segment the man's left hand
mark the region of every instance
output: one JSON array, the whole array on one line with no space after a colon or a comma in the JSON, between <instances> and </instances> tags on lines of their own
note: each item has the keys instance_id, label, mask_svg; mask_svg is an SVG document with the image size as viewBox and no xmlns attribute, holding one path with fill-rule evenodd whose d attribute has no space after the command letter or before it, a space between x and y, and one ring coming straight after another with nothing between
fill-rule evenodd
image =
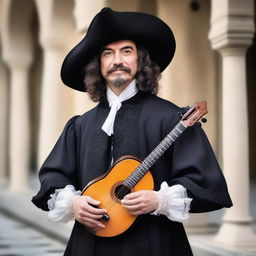
<instances>
[{"instance_id":1,"label":"man's left hand","mask_svg":"<svg viewBox=\"0 0 256 256\"><path fill-rule=\"evenodd\" d=\"M155 210L158 207L159 201L157 193L155 191L147 190L142 190L140 191L131 193L125 196L121 202L124 208L125 208L133 215L137 215L146 214L150 212Z\"/></svg>"}]
</instances>

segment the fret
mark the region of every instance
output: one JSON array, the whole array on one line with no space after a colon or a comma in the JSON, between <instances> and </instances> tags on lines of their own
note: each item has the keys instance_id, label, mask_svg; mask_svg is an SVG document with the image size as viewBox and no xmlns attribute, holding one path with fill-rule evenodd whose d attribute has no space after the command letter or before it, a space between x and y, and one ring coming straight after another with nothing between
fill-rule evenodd
<instances>
[{"instance_id":1,"label":"fret","mask_svg":"<svg viewBox=\"0 0 256 256\"><path fill-rule=\"evenodd\" d=\"M159 157L167 150L160 148L159 147L158 154L159 152Z\"/></svg>"},{"instance_id":2,"label":"fret","mask_svg":"<svg viewBox=\"0 0 256 256\"><path fill-rule=\"evenodd\" d=\"M176 141L172 138L171 134L168 134L167 137L168 138L171 140L172 140L172 142Z\"/></svg>"},{"instance_id":3,"label":"fret","mask_svg":"<svg viewBox=\"0 0 256 256\"><path fill-rule=\"evenodd\" d=\"M140 171L141 170L136 170L134 173L136 177L136 178L141 177L143 177L145 173Z\"/></svg>"},{"instance_id":4,"label":"fret","mask_svg":"<svg viewBox=\"0 0 256 256\"><path fill-rule=\"evenodd\" d=\"M172 132L178 139L178 135L175 134L173 130Z\"/></svg>"},{"instance_id":5,"label":"fret","mask_svg":"<svg viewBox=\"0 0 256 256\"><path fill-rule=\"evenodd\" d=\"M153 155L151 153L147 158L150 163L153 163L154 161Z\"/></svg>"},{"instance_id":6,"label":"fret","mask_svg":"<svg viewBox=\"0 0 256 256\"><path fill-rule=\"evenodd\" d=\"M160 148L159 148L161 152L161 153L165 153L164 152L166 149L164 144L160 144Z\"/></svg>"},{"instance_id":7,"label":"fret","mask_svg":"<svg viewBox=\"0 0 256 256\"><path fill-rule=\"evenodd\" d=\"M182 134L187 128L187 127L181 123L178 123L176 126L176 128L178 128Z\"/></svg>"},{"instance_id":8,"label":"fret","mask_svg":"<svg viewBox=\"0 0 256 256\"><path fill-rule=\"evenodd\" d=\"M122 184L130 188L130 189L134 186L130 181L126 181Z\"/></svg>"},{"instance_id":9,"label":"fret","mask_svg":"<svg viewBox=\"0 0 256 256\"><path fill-rule=\"evenodd\" d=\"M145 168L142 168L146 170L151 166L147 164L149 163L144 160L142 164L140 165Z\"/></svg>"},{"instance_id":10,"label":"fret","mask_svg":"<svg viewBox=\"0 0 256 256\"><path fill-rule=\"evenodd\" d=\"M133 174L131 177L131 181L134 182L136 182L136 176L135 178Z\"/></svg>"},{"instance_id":11,"label":"fret","mask_svg":"<svg viewBox=\"0 0 256 256\"><path fill-rule=\"evenodd\" d=\"M142 177L146 174L149 169L164 153L173 143L179 136L179 135L183 133L187 127L182 124L183 123L178 123L173 129L172 131L167 134L167 135L160 143L145 159L134 171L132 174L130 174L123 184L128 187L131 188L135 186Z\"/></svg>"},{"instance_id":12,"label":"fret","mask_svg":"<svg viewBox=\"0 0 256 256\"><path fill-rule=\"evenodd\" d=\"M182 133L177 126L176 129L181 133Z\"/></svg>"}]
</instances>

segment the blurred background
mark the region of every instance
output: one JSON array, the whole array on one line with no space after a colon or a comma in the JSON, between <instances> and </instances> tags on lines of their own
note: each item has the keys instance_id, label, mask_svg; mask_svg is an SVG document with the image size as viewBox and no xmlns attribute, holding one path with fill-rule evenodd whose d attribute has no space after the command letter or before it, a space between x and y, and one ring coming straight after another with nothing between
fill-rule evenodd
<instances>
[{"instance_id":1,"label":"blurred background","mask_svg":"<svg viewBox=\"0 0 256 256\"><path fill-rule=\"evenodd\" d=\"M37 175L40 166L51 150L68 119L74 115L81 114L95 106L86 93L77 92L63 85L60 79L60 68L64 58L71 48L83 38L92 19L103 7L110 7L118 11L136 11L154 14L165 21L172 29L176 38L177 48L173 61L163 73L160 83L159 96L181 106L191 105L196 101L207 100L208 106L207 123L203 125L225 175L234 205L232 208L211 213L192 215L189 221L185 224L195 256L232 255L256 255L256 237L255 232L256 202L256 77L255 0L131 0L127 1L111 0L0 0L0 255L62 255L72 224L53 224L48 222L47 214L37 209L30 202L31 198L37 191L39 186Z\"/></svg>"}]
</instances>

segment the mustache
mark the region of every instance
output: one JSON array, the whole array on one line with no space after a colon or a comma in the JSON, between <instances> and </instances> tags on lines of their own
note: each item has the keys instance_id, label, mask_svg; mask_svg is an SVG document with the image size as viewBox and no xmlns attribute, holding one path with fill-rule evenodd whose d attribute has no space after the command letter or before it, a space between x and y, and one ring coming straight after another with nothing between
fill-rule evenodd
<instances>
[{"instance_id":1,"label":"mustache","mask_svg":"<svg viewBox=\"0 0 256 256\"><path fill-rule=\"evenodd\" d=\"M124 71L130 74L131 73L131 69L130 68L125 66L122 64L114 64L113 67L110 68L107 72L107 74L109 74L116 71Z\"/></svg>"}]
</instances>

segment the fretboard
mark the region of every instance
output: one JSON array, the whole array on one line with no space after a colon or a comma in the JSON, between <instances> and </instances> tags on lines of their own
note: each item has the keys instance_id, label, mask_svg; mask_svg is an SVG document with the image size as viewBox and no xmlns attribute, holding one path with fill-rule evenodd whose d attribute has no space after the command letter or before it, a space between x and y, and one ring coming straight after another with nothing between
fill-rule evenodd
<instances>
[{"instance_id":1,"label":"fretboard","mask_svg":"<svg viewBox=\"0 0 256 256\"><path fill-rule=\"evenodd\" d=\"M139 181L149 170L149 169L164 153L173 143L185 130L188 127L184 126L180 121L173 129L160 143L145 159L128 177L123 183L126 187L133 188Z\"/></svg>"}]
</instances>

